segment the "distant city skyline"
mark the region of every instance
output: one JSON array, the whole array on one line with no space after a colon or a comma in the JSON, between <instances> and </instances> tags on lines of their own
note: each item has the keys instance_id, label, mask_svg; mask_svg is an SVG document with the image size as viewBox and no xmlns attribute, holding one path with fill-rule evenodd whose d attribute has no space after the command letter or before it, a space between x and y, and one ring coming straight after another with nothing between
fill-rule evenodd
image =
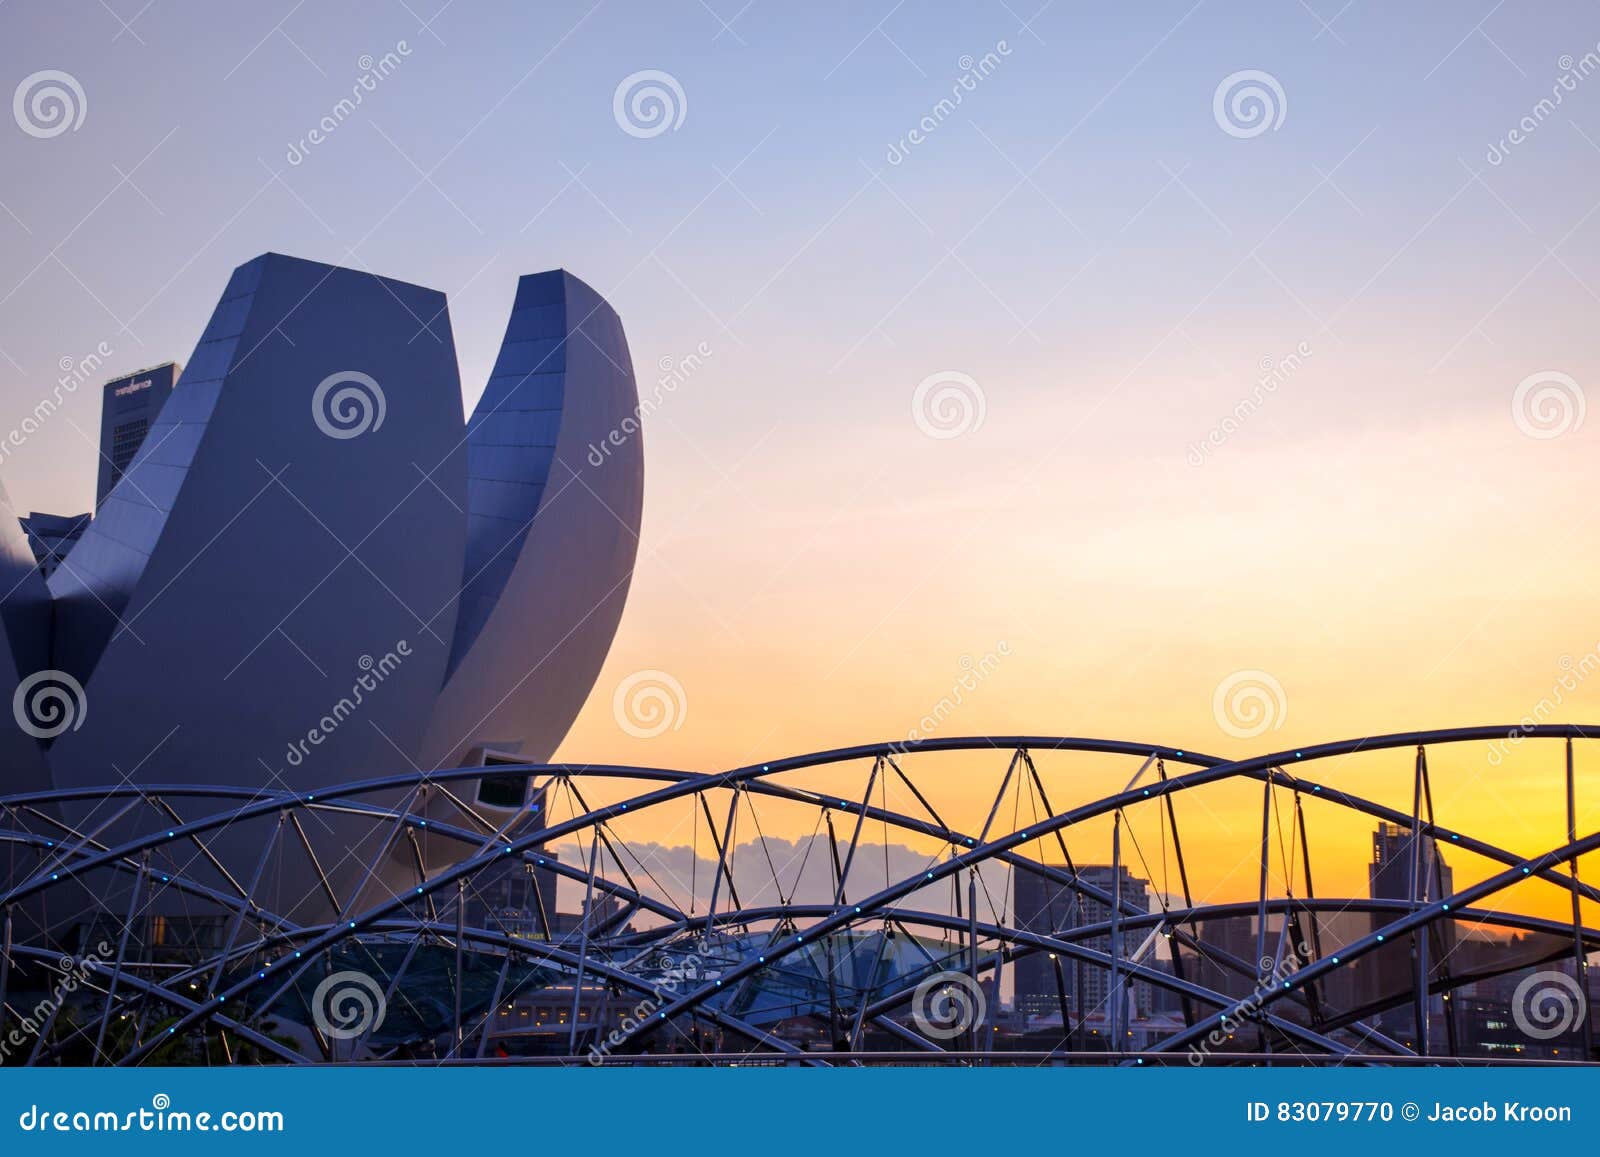
<instances>
[{"instance_id":1,"label":"distant city skyline","mask_svg":"<svg viewBox=\"0 0 1600 1157\"><path fill-rule=\"evenodd\" d=\"M1600 349L1589 315L1600 300L1600 84L1585 71L1600 31L1587 5L1554 3L1532 21L1493 4L1237 10L1184 2L1151 5L1138 21L1051 4L1036 13L989 2L926 14L890 4L641 9L579 3L316 12L281 2L217 23L178 3L80 13L40 4L0 7L0 77L22 98L36 73L67 72L83 93L76 127L0 123L0 235L9 258L0 294L0 443L83 358L105 348L97 374L0 460L0 475L19 509L71 515L95 505L98 386L113 376L189 354L232 267L267 249L369 269L448 291L467 407L488 381L517 274L565 266L607 296L625 321L640 384L648 484L632 595L610 655L560 757L703 769L918 733L1119 735L1233 756L1356 735L1433 726L1600 718L1594 418L1583 420ZM1434 793L1440 816L1532 852L1564 838L1557 744L1440 753ZM1337 782L1409 809L1400 756L1342 761ZM623 725L618 705L643 676L675 705L664 727ZM1217 695L1237 675L1265 675L1265 718L1230 717ZM634 120L625 81L663 72L664 122ZM1189 850L1225 875L1240 837L1216 825ZM1239 119L1225 81L1249 73L1266 107L1262 123ZM1579 829L1600 827L1600 772L1580 765ZM981 813L995 785L960 782L951 798ZM1359 862L1325 869L1348 892L1366 887Z\"/></svg>"}]
</instances>

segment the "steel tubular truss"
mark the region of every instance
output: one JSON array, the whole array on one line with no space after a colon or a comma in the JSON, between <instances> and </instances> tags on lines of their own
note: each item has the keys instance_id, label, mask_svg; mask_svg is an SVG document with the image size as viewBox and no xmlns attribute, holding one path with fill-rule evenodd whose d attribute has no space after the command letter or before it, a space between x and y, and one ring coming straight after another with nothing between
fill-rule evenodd
<instances>
[{"instance_id":1,"label":"steel tubular truss","mask_svg":"<svg viewBox=\"0 0 1600 1157\"><path fill-rule=\"evenodd\" d=\"M1420 1063L1487 1059L1465 1040L1456 997L1521 970L1558 966L1586 994L1589 956L1600 944L1584 913L1600 894L1578 871L1600 836L1578 830L1578 758L1595 728L1551 723L1377 735L1230 761L1181 748L1111 740L1026 736L935 739L844 748L711 773L615 765L496 765L492 778L526 786L523 807L470 803L485 767L396 775L302 793L191 785L132 786L0 796L0 1064L325 1063L872 1063L874 1058L931 1063ZM1560 755L1562 839L1530 856L1435 820L1438 754L1507 740ZM1406 839L1405 895L1333 895L1314 887L1309 810L1337 834L1351 863L1375 823ZM1216 846L1216 790L1259 792L1259 827L1228 840L1245 851L1256 894L1208 898L1183 847ZM1013 1023L1008 1054L998 1023L1001 983L1043 955L1057 1016ZM1348 759L1411 751L1401 807L1337 786ZM380 1011L356 1023L317 1015L325 982L357 973ZM965 982L978 1007L950 1034L920 1015L931 985ZM548 883L508 921L504 881L540 878L580 901L577 913L559 913ZM1046 919L1019 912L1008 886L1022 872L1065 902ZM1488 928L1520 947L1504 961L1456 951L1461 936ZM1165 1030L1136 1032L1134 990L1170 994ZM1571 1023L1563 1063L1595 1059L1589 1016ZM778 816L814 818L810 839L771 839L761 820ZM1157 876L1163 883L1155 909L1122 892L1130 875ZM536 998L557 1019L535 1031L505 1017ZM1445 854L1477 865L1470 885L1446 887ZM1048 794L1043 761L1092 761L1094 771L1055 777ZM1502 906L1513 889L1560 918ZM668 836L695 846L675 860L658 845ZM1403 984L1374 985L1403 956ZM1126 787L1084 800L1100 776ZM791 1029L810 1023L822 1046ZM1104 993L1090 1008L1085 983Z\"/></svg>"}]
</instances>

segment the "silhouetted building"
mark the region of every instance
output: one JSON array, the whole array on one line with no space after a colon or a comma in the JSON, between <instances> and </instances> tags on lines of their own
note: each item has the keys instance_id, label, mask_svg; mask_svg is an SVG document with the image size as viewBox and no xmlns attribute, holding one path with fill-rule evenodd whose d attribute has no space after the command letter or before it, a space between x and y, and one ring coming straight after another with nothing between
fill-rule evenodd
<instances>
[{"instance_id":1,"label":"silhouetted building","mask_svg":"<svg viewBox=\"0 0 1600 1157\"><path fill-rule=\"evenodd\" d=\"M1408 900L1413 898L1432 902L1453 893L1453 872L1440 855L1433 838L1423 837L1419 842L1413 839L1409 828L1382 822L1372 836L1373 855L1369 867L1369 895L1375 899Z\"/></svg>"},{"instance_id":2,"label":"silhouetted building","mask_svg":"<svg viewBox=\"0 0 1600 1157\"><path fill-rule=\"evenodd\" d=\"M1150 990L1150 1014L1155 1017L1172 1016L1182 1013L1183 1008L1183 998L1179 993L1171 989L1151 985ZM1171 958L1150 961L1150 966L1155 970L1170 976L1175 974L1175 969Z\"/></svg>"},{"instance_id":3,"label":"silhouetted building","mask_svg":"<svg viewBox=\"0 0 1600 1157\"><path fill-rule=\"evenodd\" d=\"M1242 998L1257 990L1261 982L1259 957L1265 954L1258 944L1254 918L1250 916L1233 916L1197 922L1194 935L1200 944L1199 952L1183 949L1187 979L1201 986L1237 998Z\"/></svg>"},{"instance_id":4,"label":"silhouetted building","mask_svg":"<svg viewBox=\"0 0 1600 1157\"><path fill-rule=\"evenodd\" d=\"M469 925L524 939L557 939L562 933L562 918L556 911L556 891L558 876L553 864L559 862L559 854L546 851L543 866L518 860L498 865L477 875L467 896L466 919Z\"/></svg>"},{"instance_id":5,"label":"silhouetted building","mask_svg":"<svg viewBox=\"0 0 1600 1157\"><path fill-rule=\"evenodd\" d=\"M1013 875L1013 903L1017 928L1047 936L1073 927L1075 906L1070 889L1040 874L1018 868ZM1061 1002L1066 997L1065 966L1044 952L1035 952L1017 960L1013 966L1014 1006L1024 1016L1047 1016L1060 1010Z\"/></svg>"},{"instance_id":6,"label":"silhouetted building","mask_svg":"<svg viewBox=\"0 0 1600 1157\"><path fill-rule=\"evenodd\" d=\"M103 389L99 472L96 496L97 511L111 490L123 476L175 386L179 373L178 364L170 362L107 382Z\"/></svg>"},{"instance_id":7,"label":"silhouetted building","mask_svg":"<svg viewBox=\"0 0 1600 1157\"><path fill-rule=\"evenodd\" d=\"M1453 921L1441 920L1429 925L1425 930L1379 945L1363 962L1362 975L1367 999L1391 1006L1380 1019L1385 1029L1409 1040L1416 1035L1415 1001L1418 988L1419 953L1425 953L1428 983L1450 973L1457 934ZM1372 856L1369 866L1369 894L1372 899L1424 903L1431 903L1453 894L1453 874L1430 836L1415 836L1409 827L1382 822L1372 836ZM1371 928L1374 933L1400 916L1400 912L1373 913ZM1427 1003L1433 1011L1444 1012L1442 998L1432 996Z\"/></svg>"},{"instance_id":8,"label":"silhouetted building","mask_svg":"<svg viewBox=\"0 0 1600 1157\"><path fill-rule=\"evenodd\" d=\"M1585 1046L1584 1021L1590 1022L1590 1039L1600 1039L1600 969L1585 969L1586 999L1574 1002L1572 995L1580 989L1569 935L1546 932L1528 932L1500 935L1481 929L1464 931L1450 960L1454 976L1477 978L1457 989L1450 1004L1461 1054L1520 1059L1573 1059ZM1542 1030L1538 1036L1528 1032L1530 1024ZM1564 983L1554 978L1558 975L1573 979Z\"/></svg>"},{"instance_id":9,"label":"silhouetted building","mask_svg":"<svg viewBox=\"0 0 1600 1157\"><path fill-rule=\"evenodd\" d=\"M1063 994L1075 1017L1107 1012L1111 980L1111 969L1063 955L1056 960L1041 951L1018 960L1014 966L1014 999L1017 1010L1025 1015L1044 1016L1059 1013ZM1108 903L1074 892L1068 885L1019 867L1013 877L1013 905L1018 928L1046 935L1083 926L1109 923L1112 909ZM1123 915L1146 914L1151 906L1147 881L1133 877L1125 866L1114 871L1110 865L1089 865L1077 868L1078 881L1121 899ZM1133 992L1137 1013L1147 1016L1151 1008L1150 986L1144 982L1130 983L1123 977L1123 992ZM1149 934L1148 928L1120 932L1120 958L1127 960ZM1110 955L1113 949L1110 929L1080 941L1084 947ZM1156 962L1152 952L1143 963Z\"/></svg>"},{"instance_id":10,"label":"silhouetted building","mask_svg":"<svg viewBox=\"0 0 1600 1157\"><path fill-rule=\"evenodd\" d=\"M1364 975L1373 962L1369 956L1327 973L1318 983L1317 992L1325 1013L1331 1015L1355 1010L1365 997ZM1317 931L1315 949L1323 957L1335 955L1345 946L1368 935L1371 930L1370 919L1365 913L1346 911L1318 913L1315 917Z\"/></svg>"},{"instance_id":11,"label":"silhouetted building","mask_svg":"<svg viewBox=\"0 0 1600 1157\"><path fill-rule=\"evenodd\" d=\"M62 516L32 511L27 517L19 519L38 565L41 576L47 577L54 572L83 533L93 516L87 513L71 516Z\"/></svg>"}]
</instances>

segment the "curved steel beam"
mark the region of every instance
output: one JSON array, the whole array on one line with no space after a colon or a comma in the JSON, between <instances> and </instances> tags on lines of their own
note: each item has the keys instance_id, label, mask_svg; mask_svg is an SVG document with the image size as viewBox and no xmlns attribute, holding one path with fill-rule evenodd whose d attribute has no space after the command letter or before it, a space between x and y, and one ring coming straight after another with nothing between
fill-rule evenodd
<instances>
[{"instance_id":1,"label":"curved steel beam","mask_svg":"<svg viewBox=\"0 0 1600 1157\"><path fill-rule=\"evenodd\" d=\"M859 902L855 913L838 912L768 950L767 956L779 958L802 947L807 936L821 937L851 923L855 914L880 909L919 889L1037 839L1088 819L1124 808L1145 799L1158 798L1220 780L1247 774L1253 778L1272 777L1273 769L1285 760L1285 752L1271 756L1214 765L1184 775L1133 788L1059 814L938 863L921 878L902 880ZM1286 753L1294 760L1310 761L1366 750L1377 750L1421 744L1478 741L1508 734L1507 727L1479 727L1430 732L1412 732L1342 741ZM1526 737L1572 738L1600 732L1600 728L1565 725L1544 725L1521 730ZM704 986L674 1001L668 1015L699 1005L715 991ZM1559 858L1520 862L1518 866L1560 879ZM746 961L723 978L725 982L742 980L761 968L757 962ZM1430 828L1449 836L1448 829Z\"/></svg>"},{"instance_id":2,"label":"curved steel beam","mask_svg":"<svg viewBox=\"0 0 1600 1157\"><path fill-rule=\"evenodd\" d=\"M723 786L816 765L916 751L997 750L1068 750L1166 758L1196 766L1200 770L1086 805L953 858L921 878L895 885L903 895L932 881L997 856L1032 866L1033 862L1015 851L1028 841L1122 806L1242 774L1283 783L1285 787L1317 792L1317 786L1272 768L1292 760L1304 762L1362 751L1421 744L1484 740L1514 733L1526 738L1591 738L1600 729L1570 725L1538 725L1532 728L1480 727L1368 737L1226 764L1185 750L1122 741L1012 737L931 740L918 743L886 743L839 749L707 775L682 774L684 778L666 787L509 841L503 854L513 854L615 818L625 812ZM281 808L315 803L316 797L262 796L258 793L235 812L177 826L165 839L178 838ZM395 776L345 785L323 794L323 799L341 799L387 788L481 777L484 769L474 767L421 777ZM660 770L607 765L519 765L495 768L496 773L581 774L658 779ZM425 882L416 894L428 894L473 873L500 856L486 853L466 860ZM375 921L414 900L409 894L378 905L348 924L352 930ZM77 867L79 872L163 840L159 835L114 849ZM1571 891L1573 882L1549 865L1539 865L1536 873ZM35 878L0 899L18 899L46 886ZM942 839L951 834L907 817L896 817ZM891 888L863 903L879 907L892 902ZM833 797L790 788L817 805ZM75 794L69 792L7 798L4 802ZM833 927L849 924L853 913L835 913ZM1345 806L1356 806L1357 797L1337 792ZM800 935L822 935L830 920ZM1429 826L1428 832L1447 837L1460 834ZM1477 842L1458 838L1454 842L1466 848ZM218 794L192 788L190 795Z\"/></svg>"},{"instance_id":3,"label":"curved steel beam","mask_svg":"<svg viewBox=\"0 0 1600 1157\"><path fill-rule=\"evenodd\" d=\"M1537 867L1570 860L1600 848L1600 831L1563 845L1541 855L1529 858L1499 874L1457 892L1451 896L1417 907L1383 928L1342 947L1338 953L1308 965L1282 979L1281 984L1263 992L1253 1003L1261 1010L1291 995L1304 986L1373 951L1388 939L1430 926L1441 919L1453 918L1452 909L1458 914L1475 902L1528 878ZM1155 1046L1152 1051L1172 1051L1196 1042L1204 1036L1210 1026L1199 1023Z\"/></svg>"}]
</instances>

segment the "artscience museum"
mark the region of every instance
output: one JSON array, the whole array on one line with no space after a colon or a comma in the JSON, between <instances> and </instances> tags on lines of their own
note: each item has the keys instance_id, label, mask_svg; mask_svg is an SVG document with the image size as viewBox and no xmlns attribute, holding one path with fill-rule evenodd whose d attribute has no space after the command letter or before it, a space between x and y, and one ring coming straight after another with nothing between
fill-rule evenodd
<instances>
[{"instance_id":1,"label":"artscience museum","mask_svg":"<svg viewBox=\"0 0 1600 1157\"><path fill-rule=\"evenodd\" d=\"M117 781L305 791L395 770L549 759L585 700L610 646L629 588L641 511L643 471L640 439L611 440L611 431L636 420L637 393L623 324L601 295L563 269L521 277L494 370L474 411L465 418L448 302L444 293L365 272L267 253L236 268L175 384L146 373L106 391L104 491L97 510L42 556L39 538L13 508L0 523L4 643L0 690L13 705L0 746L0 796L54 790L67 823L94 823L70 792ZM483 803L519 807L491 777ZM594 443L611 448L599 463L589 460Z\"/></svg>"}]
</instances>

